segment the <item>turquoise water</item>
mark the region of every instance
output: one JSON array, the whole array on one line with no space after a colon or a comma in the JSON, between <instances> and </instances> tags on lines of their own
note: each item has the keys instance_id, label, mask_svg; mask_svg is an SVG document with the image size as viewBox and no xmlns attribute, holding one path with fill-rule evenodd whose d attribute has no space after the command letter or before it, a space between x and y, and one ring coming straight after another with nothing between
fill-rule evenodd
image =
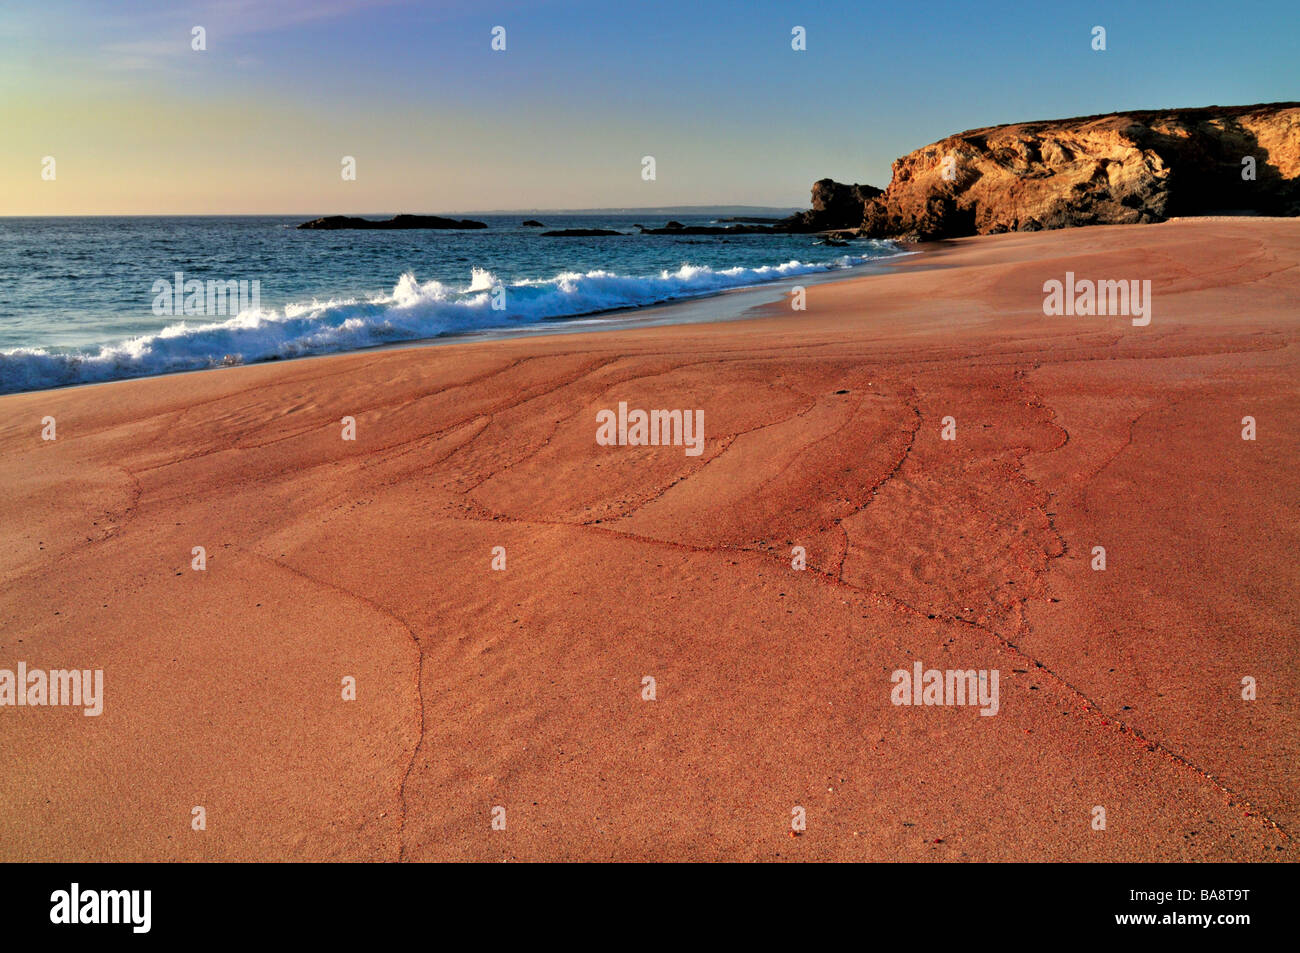
<instances>
[{"instance_id":1,"label":"turquoise water","mask_svg":"<svg viewBox=\"0 0 1300 953\"><path fill-rule=\"evenodd\" d=\"M548 322L710 294L784 278L846 268L898 253L891 243L861 240L842 248L815 245L808 235L640 236L632 225L662 226L664 213L634 212L534 216L549 228L604 227L627 232L627 236L590 238L540 237L541 229L520 227L528 215L473 216L490 227L471 231L310 231L294 229L303 217L89 218L0 218L0 393L331 352L489 330L508 332ZM179 271L183 282L247 282L245 299L176 296L170 289ZM687 225L714 222L715 213L672 216Z\"/></svg>"}]
</instances>

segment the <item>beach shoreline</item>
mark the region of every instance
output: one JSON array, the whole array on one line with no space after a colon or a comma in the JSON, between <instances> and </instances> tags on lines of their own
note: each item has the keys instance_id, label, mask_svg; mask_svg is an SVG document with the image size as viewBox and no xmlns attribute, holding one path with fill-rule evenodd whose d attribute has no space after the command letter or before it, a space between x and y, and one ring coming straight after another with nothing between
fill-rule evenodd
<instances>
[{"instance_id":1,"label":"beach shoreline","mask_svg":"<svg viewBox=\"0 0 1300 953\"><path fill-rule=\"evenodd\" d=\"M454 345L563 334L588 334L681 324L710 323L740 320L763 305L783 300L792 289L881 273L889 264L911 255L924 254L927 246L901 244L898 254L842 268L778 279L701 294L687 295L658 303L542 318L537 323L452 332L438 336L357 347L343 350L171 371L136 375L105 380L70 383L54 387L0 393L0 397L20 393L34 393L115 384L150 378L169 377L226 370L235 367L302 361L349 354Z\"/></svg>"},{"instance_id":2,"label":"beach shoreline","mask_svg":"<svg viewBox=\"0 0 1300 953\"><path fill-rule=\"evenodd\" d=\"M401 346L0 396L0 617L0 666L103 671L103 712L0 707L0 860L1295 860L1300 723L1296 398L1300 395L1300 228L1295 220L1217 219L960 238L861 274L806 283L807 311L793 311L785 290L731 320ZM891 676L914 667L1000 672L998 713L891 703ZM1047 317L1043 286L1069 272L1085 279L1150 281L1148 326L1125 315ZM702 411L704 448L599 444L596 415L620 406Z\"/></svg>"},{"instance_id":3,"label":"beach shoreline","mask_svg":"<svg viewBox=\"0 0 1300 953\"><path fill-rule=\"evenodd\" d=\"M898 252L895 242L867 241L839 248L818 248L809 235L789 234L708 238L542 239L516 221L493 220L489 229L428 233L406 230L317 233L287 229L275 217L227 217L216 220L184 220L170 234L160 220L146 219L121 226L85 218L66 223L27 219L8 234L7 249L50 248L48 261L16 285L0 325L0 394L407 345L496 338L575 328L597 329L646 323L640 312L660 304L694 302L727 291L851 270ZM19 271L22 251L6 252L0 273ZM100 273L85 274L78 263L91 258L102 262ZM726 308L715 308L707 317L727 318ZM128 251L138 243L147 249L138 256Z\"/></svg>"}]
</instances>

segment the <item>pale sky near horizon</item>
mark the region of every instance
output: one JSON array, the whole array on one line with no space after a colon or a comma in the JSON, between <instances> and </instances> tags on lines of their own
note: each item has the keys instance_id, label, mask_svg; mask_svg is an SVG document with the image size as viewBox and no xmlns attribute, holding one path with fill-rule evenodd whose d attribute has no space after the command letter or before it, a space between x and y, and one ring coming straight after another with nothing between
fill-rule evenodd
<instances>
[{"instance_id":1,"label":"pale sky near horizon","mask_svg":"<svg viewBox=\"0 0 1300 953\"><path fill-rule=\"evenodd\" d=\"M1149 108L1300 100L1300 1L1148 3L932 2L922 5L855 2L534 0L214 0L2 0L0 27L0 215L93 214L312 214L741 204L804 207L816 178L887 185L892 159L953 132L1000 123ZM1107 29L1107 50L1093 51L1091 30L1099 24ZM641 158L655 156L657 179L643 181ZM356 181L341 178L343 156L356 157ZM790 48L795 25L806 28L806 51ZM495 25L505 27L506 50L490 49ZM192 50L192 27L206 31L206 51ZM41 178L47 155L55 159L53 181Z\"/></svg>"}]
</instances>

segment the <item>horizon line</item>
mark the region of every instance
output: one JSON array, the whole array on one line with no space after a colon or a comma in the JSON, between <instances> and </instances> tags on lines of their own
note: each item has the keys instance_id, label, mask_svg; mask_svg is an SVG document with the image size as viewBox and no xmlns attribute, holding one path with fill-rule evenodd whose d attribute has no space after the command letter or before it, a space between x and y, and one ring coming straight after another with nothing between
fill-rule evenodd
<instances>
[{"instance_id":1,"label":"horizon line","mask_svg":"<svg viewBox=\"0 0 1300 953\"><path fill-rule=\"evenodd\" d=\"M694 209L714 211L727 210L796 212L803 210L804 206L784 205L702 204L697 205L645 206L615 206L584 208L540 208L423 212L399 212L385 211L320 213L316 212L204 212L200 213L154 212L114 213L110 212L84 213L0 213L0 218L163 218L297 217L306 216L327 217L338 215L353 217L411 214L443 217L473 215L585 214L635 212L684 212Z\"/></svg>"}]
</instances>

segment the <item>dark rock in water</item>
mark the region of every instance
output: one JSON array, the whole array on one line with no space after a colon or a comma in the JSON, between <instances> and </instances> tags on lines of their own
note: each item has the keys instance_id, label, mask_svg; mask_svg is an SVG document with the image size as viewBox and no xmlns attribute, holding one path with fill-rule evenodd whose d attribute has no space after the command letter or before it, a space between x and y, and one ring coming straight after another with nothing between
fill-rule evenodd
<instances>
[{"instance_id":1,"label":"dark rock in water","mask_svg":"<svg viewBox=\"0 0 1300 953\"><path fill-rule=\"evenodd\" d=\"M539 221L530 219L522 222L520 227L536 227L540 228L545 226Z\"/></svg>"},{"instance_id":2,"label":"dark rock in water","mask_svg":"<svg viewBox=\"0 0 1300 953\"><path fill-rule=\"evenodd\" d=\"M839 247L847 247L849 243L846 241L839 240L828 236L820 240L813 243L815 245Z\"/></svg>"},{"instance_id":3,"label":"dark rock in water","mask_svg":"<svg viewBox=\"0 0 1300 953\"><path fill-rule=\"evenodd\" d=\"M587 229L577 228L546 231L540 234L545 237L592 237L619 236L627 234L616 230L593 228Z\"/></svg>"},{"instance_id":4,"label":"dark rock in water","mask_svg":"<svg viewBox=\"0 0 1300 953\"><path fill-rule=\"evenodd\" d=\"M635 225L644 235L725 235L758 234L774 233L782 230L775 227L756 225L729 225L685 226L677 222L670 222L662 228L650 228L640 225Z\"/></svg>"},{"instance_id":5,"label":"dark rock in water","mask_svg":"<svg viewBox=\"0 0 1300 953\"><path fill-rule=\"evenodd\" d=\"M812 190L812 207L809 211L797 214L781 221L777 226L781 231L800 232L819 232L834 229L856 228L861 225L865 204L881 194L883 190L867 185L848 185L837 183L830 179L823 179L814 183Z\"/></svg>"},{"instance_id":6,"label":"dark rock in water","mask_svg":"<svg viewBox=\"0 0 1300 953\"><path fill-rule=\"evenodd\" d=\"M458 220L436 216L401 214L389 220L372 220L347 216L331 216L320 218L297 225L299 229L325 230L408 229L480 229L488 227L485 223L472 220Z\"/></svg>"},{"instance_id":7,"label":"dark rock in water","mask_svg":"<svg viewBox=\"0 0 1300 953\"><path fill-rule=\"evenodd\" d=\"M982 128L953 135L895 160L890 188L866 203L861 223L863 236L930 239L1092 225L1152 223L1176 216L1216 214L1227 208L1271 215L1300 215L1300 102L1246 106L1138 111Z\"/></svg>"}]
</instances>

